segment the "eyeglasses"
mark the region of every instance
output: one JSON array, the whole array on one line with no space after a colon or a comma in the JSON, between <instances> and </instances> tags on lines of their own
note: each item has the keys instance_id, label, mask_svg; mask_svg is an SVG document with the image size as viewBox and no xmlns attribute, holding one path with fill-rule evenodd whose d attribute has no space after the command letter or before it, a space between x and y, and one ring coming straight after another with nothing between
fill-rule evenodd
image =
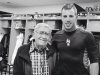
<instances>
[{"instance_id":1,"label":"eyeglasses","mask_svg":"<svg viewBox=\"0 0 100 75\"><path fill-rule=\"evenodd\" d=\"M44 31L37 31L35 32L41 35L43 35L50 36L51 34L52 33L48 33Z\"/></svg>"}]
</instances>

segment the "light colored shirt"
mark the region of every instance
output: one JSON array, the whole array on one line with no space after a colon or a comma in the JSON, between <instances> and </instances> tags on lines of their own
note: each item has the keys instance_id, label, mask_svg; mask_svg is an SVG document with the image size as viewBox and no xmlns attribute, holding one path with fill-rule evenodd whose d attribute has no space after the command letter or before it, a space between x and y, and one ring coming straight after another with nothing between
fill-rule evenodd
<instances>
[{"instance_id":1,"label":"light colored shirt","mask_svg":"<svg viewBox=\"0 0 100 75\"><path fill-rule=\"evenodd\" d=\"M46 51L45 49L44 53L40 53L37 51L35 50L34 52L34 49L31 44L30 49L30 58L32 63L32 67L33 75L49 75L49 69L47 57ZM32 53L32 51L33 51L33 52Z\"/></svg>"}]
</instances>

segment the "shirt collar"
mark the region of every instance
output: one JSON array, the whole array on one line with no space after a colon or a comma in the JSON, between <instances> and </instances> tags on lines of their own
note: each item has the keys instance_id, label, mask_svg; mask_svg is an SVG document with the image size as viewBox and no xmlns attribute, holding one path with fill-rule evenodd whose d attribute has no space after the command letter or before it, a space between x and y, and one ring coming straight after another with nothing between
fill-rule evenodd
<instances>
[{"instance_id":1,"label":"shirt collar","mask_svg":"<svg viewBox=\"0 0 100 75\"><path fill-rule=\"evenodd\" d=\"M32 40L32 44L31 42L29 53L30 53L34 52L35 48L34 42ZM46 47L45 50L48 51L49 51L48 47ZM38 50L38 49L37 48L37 50Z\"/></svg>"}]
</instances>

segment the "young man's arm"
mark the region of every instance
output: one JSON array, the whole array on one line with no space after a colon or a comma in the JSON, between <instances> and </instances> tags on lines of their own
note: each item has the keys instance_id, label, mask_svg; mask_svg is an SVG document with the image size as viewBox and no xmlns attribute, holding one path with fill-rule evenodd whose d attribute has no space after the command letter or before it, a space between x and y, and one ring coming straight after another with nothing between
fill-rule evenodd
<instances>
[{"instance_id":1,"label":"young man's arm","mask_svg":"<svg viewBox=\"0 0 100 75\"><path fill-rule=\"evenodd\" d=\"M99 75L99 63L93 63L91 64L90 65L90 75Z\"/></svg>"},{"instance_id":2,"label":"young man's arm","mask_svg":"<svg viewBox=\"0 0 100 75\"><path fill-rule=\"evenodd\" d=\"M98 75L99 73L99 48L94 37L92 33L88 33L87 42L87 46L86 44L87 48L88 54L90 61L90 65L89 69L90 71L90 75Z\"/></svg>"}]
</instances>

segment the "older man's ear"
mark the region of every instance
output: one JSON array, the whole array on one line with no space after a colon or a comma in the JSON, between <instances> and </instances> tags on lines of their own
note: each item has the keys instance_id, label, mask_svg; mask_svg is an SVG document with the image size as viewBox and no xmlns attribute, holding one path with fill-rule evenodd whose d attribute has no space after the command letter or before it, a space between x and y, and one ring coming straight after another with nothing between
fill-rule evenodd
<instances>
[{"instance_id":1,"label":"older man's ear","mask_svg":"<svg viewBox=\"0 0 100 75\"><path fill-rule=\"evenodd\" d=\"M32 37L28 40L32 41L34 38L34 32L33 30Z\"/></svg>"},{"instance_id":2,"label":"older man's ear","mask_svg":"<svg viewBox=\"0 0 100 75\"><path fill-rule=\"evenodd\" d=\"M31 42L34 38L34 37L33 35L30 39Z\"/></svg>"}]
</instances>

